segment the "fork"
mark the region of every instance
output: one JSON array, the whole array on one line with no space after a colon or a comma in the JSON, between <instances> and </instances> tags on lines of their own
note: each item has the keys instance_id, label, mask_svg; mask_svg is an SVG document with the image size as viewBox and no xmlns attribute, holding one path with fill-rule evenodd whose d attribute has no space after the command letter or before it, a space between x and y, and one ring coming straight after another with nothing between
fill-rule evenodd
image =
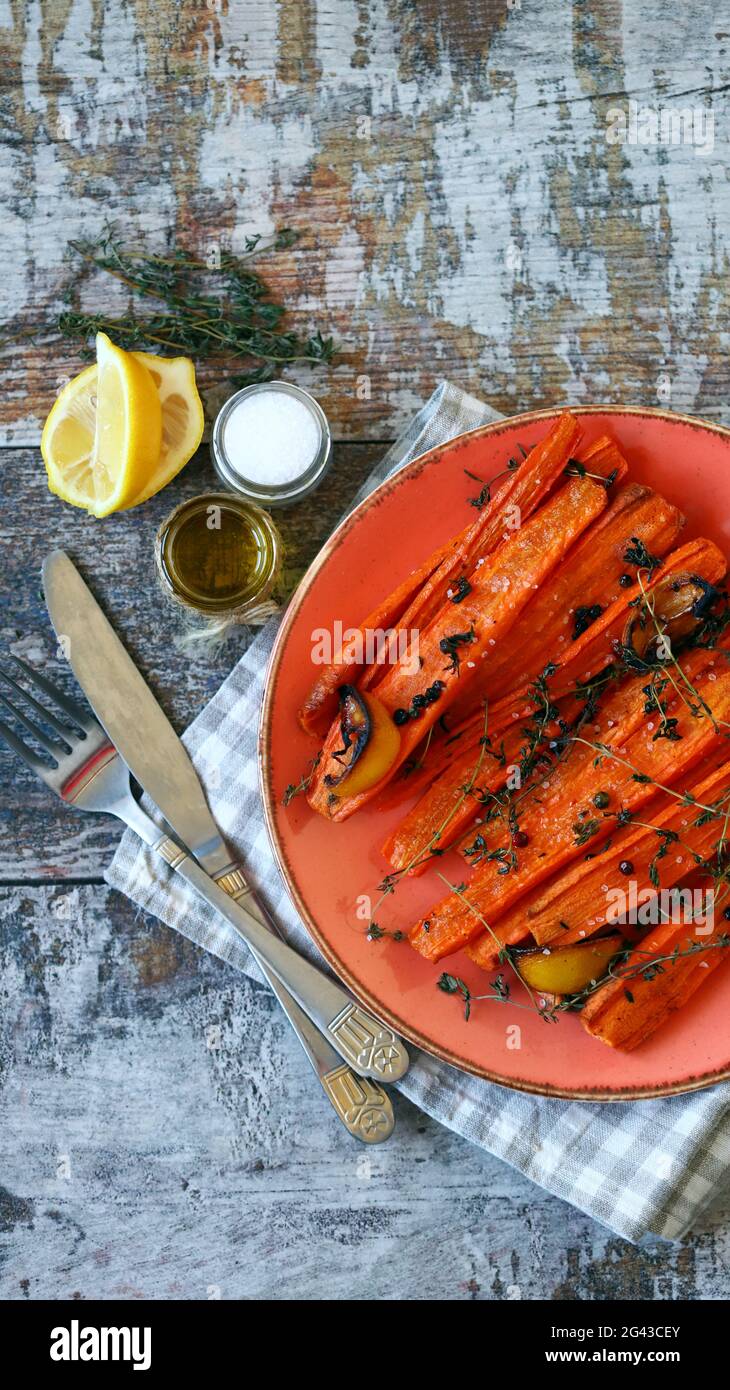
<instances>
[{"instance_id":1,"label":"fork","mask_svg":"<svg viewBox=\"0 0 730 1390\"><path fill-rule=\"evenodd\" d=\"M53 732L51 736L15 702L0 693L0 705L7 709L48 755L48 762L0 719L0 737L63 802L84 811L113 814L131 828L147 844L155 848L174 870L183 859L178 846L141 807L132 793L129 770L94 715L21 660L11 656L30 684L50 701L65 718L50 710L0 667L0 679L33 710L34 714ZM394 1114L389 1097L373 1078L358 1076L349 1068L287 990L254 952L255 958L281 1004L324 1091L346 1130L366 1144L386 1140L394 1128ZM280 936L271 920L252 902L248 908L272 934Z\"/></svg>"}]
</instances>

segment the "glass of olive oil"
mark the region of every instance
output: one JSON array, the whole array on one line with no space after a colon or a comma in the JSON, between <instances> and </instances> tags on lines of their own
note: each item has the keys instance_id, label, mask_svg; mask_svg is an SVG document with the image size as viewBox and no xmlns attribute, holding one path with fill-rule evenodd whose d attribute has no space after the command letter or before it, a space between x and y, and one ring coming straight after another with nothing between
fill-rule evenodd
<instances>
[{"instance_id":1,"label":"glass of olive oil","mask_svg":"<svg viewBox=\"0 0 730 1390\"><path fill-rule=\"evenodd\" d=\"M175 601L185 607L220 623L260 624L277 609L271 595L281 569L282 545L280 535L268 514L255 505L225 493L209 493L181 504L161 525L156 538L156 562L162 586Z\"/></svg>"}]
</instances>

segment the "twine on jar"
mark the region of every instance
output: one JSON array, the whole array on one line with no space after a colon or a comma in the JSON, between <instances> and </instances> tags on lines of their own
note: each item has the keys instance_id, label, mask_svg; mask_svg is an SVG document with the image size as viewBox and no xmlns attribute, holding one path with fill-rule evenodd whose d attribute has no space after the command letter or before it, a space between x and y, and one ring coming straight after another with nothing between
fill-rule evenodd
<instances>
[{"instance_id":1,"label":"twine on jar","mask_svg":"<svg viewBox=\"0 0 730 1390\"><path fill-rule=\"evenodd\" d=\"M210 618L178 600L174 599L178 606L184 610L182 631L173 638L174 647L180 652L201 651L211 651L223 645L238 628L245 626L260 627L280 611L280 605L269 598L253 606L222 613Z\"/></svg>"}]
</instances>

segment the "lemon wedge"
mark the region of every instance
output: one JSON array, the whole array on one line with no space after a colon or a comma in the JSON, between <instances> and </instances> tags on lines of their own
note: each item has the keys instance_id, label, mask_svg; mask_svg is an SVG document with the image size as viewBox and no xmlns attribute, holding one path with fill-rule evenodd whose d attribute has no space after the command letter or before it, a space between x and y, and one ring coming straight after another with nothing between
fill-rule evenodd
<instances>
[{"instance_id":1,"label":"lemon wedge","mask_svg":"<svg viewBox=\"0 0 730 1390\"><path fill-rule=\"evenodd\" d=\"M44 427L41 446L51 490L65 500L101 516L138 505L165 487L190 459L199 446L204 426L204 413L197 389L193 363L185 356L171 359L143 352L124 353L100 333L97 340L98 360L69 382L55 402ZM110 458L115 450L105 446L104 439L114 428L118 416L116 458L121 476L117 488L110 487ZM130 415L135 414L135 429L129 433L125 428L126 408L121 382L131 383L126 395ZM125 472L125 446L133 456ZM97 439L101 444L101 460L97 451ZM155 454L151 446L158 440Z\"/></svg>"},{"instance_id":2,"label":"lemon wedge","mask_svg":"<svg viewBox=\"0 0 730 1390\"><path fill-rule=\"evenodd\" d=\"M204 427L204 413L196 385L194 365L189 358L181 357L170 359L147 353L137 352L132 353L148 370L157 390L161 409L162 437L159 457L154 469L138 495L126 506L135 506L151 497L168 484L193 456L200 444Z\"/></svg>"},{"instance_id":3,"label":"lemon wedge","mask_svg":"<svg viewBox=\"0 0 730 1390\"><path fill-rule=\"evenodd\" d=\"M47 470L50 489L62 498L100 518L132 504L135 497L143 491L159 460L162 436L161 403L151 374L140 358L115 346L105 333L96 334L97 361L95 368L87 369L64 388L50 412L42 435L41 450Z\"/></svg>"}]
</instances>

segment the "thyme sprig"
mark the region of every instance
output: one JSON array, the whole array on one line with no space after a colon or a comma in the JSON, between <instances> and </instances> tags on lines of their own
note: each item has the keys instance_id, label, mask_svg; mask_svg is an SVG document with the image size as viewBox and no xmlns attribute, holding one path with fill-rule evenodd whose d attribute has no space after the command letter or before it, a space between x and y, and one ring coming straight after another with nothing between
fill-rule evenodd
<instances>
[{"instance_id":1,"label":"thyme sprig","mask_svg":"<svg viewBox=\"0 0 730 1390\"><path fill-rule=\"evenodd\" d=\"M677 718L668 716L668 702L662 697L670 683L666 677L654 672L650 683L641 689L647 697L644 707L645 714L659 713L659 726L652 736L653 743L662 738L672 742L681 741L682 737L678 729L679 722Z\"/></svg>"},{"instance_id":2,"label":"thyme sprig","mask_svg":"<svg viewBox=\"0 0 730 1390\"><path fill-rule=\"evenodd\" d=\"M322 756L321 750L309 761L308 770L300 779L296 784L291 783L286 787L282 799L282 806L288 806L295 797L308 791L312 781L315 772L320 763Z\"/></svg>"},{"instance_id":3,"label":"thyme sprig","mask_svg":"<svg viewBox=\"0 0 730 1390\"><path fill-rule=\"evenodd\" d=\"M463 851L473 867L481 862L497 862L497 874L504 875L520 867L515 845L520 829L519 810L525 799L534 795L539 784L535 777L538 772L549 777L568 754L570 747L570 725L561 719L558 707L552 701L547 681L559 669L555 663L549 663L529 688L529 694L536 709L529 724L521 730L527 741L520 750L517 765L521 791L506 789L481 793L480 799L487 808L485 823L500 819L506 831L508 844L491 850L482 832L477 833L474 842ZM579 728L595 715L599 691L614 678L612 667L590 684L586 683L581 689L579 697L585 700L584 707L573 726ZM546 743L549 726L554 722L558 724L559 736Z\"/></svg>"},{"instance_id":4,"label":"thyme sprig","mask_svg":"<svg viewBox=\"0 0 730 1390\"><path fill-rule=\"evenodd\" d=\"M604 743L587 740L578 735L572 737L573 742L582 744L593 750L597 755L594 761L594 766L599 766L607 756L628 768L632 774L632 780L638 783L649 784L686 805L707 813L707 818L714 818L719 814L719 810L730 797L730 790L715 804L709 805L699 801L689 791L680 792L643 772L634 764Z\"/></svg>"},{"instance_id":5,"label":"thyme sprig","mask_svg":"<svg viewBox=\"0 0 730 1390\"><path fill-rule=\"evenodd\" d=\"M394 941L399 942L407 939L406 934L400 930L390 930L381 928L373 919L369 924L366 936L368 940L373 941L388 938Z\"/></svg>"},{"instance_id":6,"label":"thyme sprig","mask_svg":"<svg viewBox=\"0 0 730 1390\"><path fill-rule=\"evenodd\" d=\"M613 470L607 475L596 474L589 471L583 463L574 458L569 458L568 462L564 470L564 476L585 478L587 477L597 482L608 490L616 480L618 474L618 470Z\"/></svg>"},{"instance_id":7,"label":"thyme sprig","mask_svg":"<svg viewBox=\"0 0 730 1390\"><path fill-rule=\"evenodd\" d=\"M649 982L665 971L665 966L674 964L680 959L716 949L727 949L730 945L730 934L723 934L712 942L692 942L685 950L677 946L670 953L655 955L635 947L628 947L616 955L601 979L594 981L582 990L550 1004L522 1005L515 1003L509 990L499 985L484 995L474 995L461 977L441 975L436 986L446 993L460 995L465 1005L464 1012L465 1020L469 1021L473 1004L484 1001L508 1003L513 1007L529 1009L548 1022L557 1022L561 1013L576 1011L593 994L611 979L626 982L640 978ZM646 956L646 961L636 960L629 969L621 970L632 956ZM630 990L624 989L629 1002L634 1002Z\"/></svg>"},{"instance_id":8,"label":"thyme sprig","mask_svg":"<svg viewBox=\"0 0 730 1390\"><path fill-rule=\"evenodd\" d=\"M457 895L472 915L476 918L498 947L498 963L507 965L512 971L529 998L531 1007L542 1013L542 1011L530 986L520 973L514 961L514 954L507 945L501 941L485 917L467 897L464 885L454 885L439 871L438 876L451 892ZM508 990L503 996L506 1001L510 996Z\"/></svg>"},{"instance_id":9,"label":"thyme sprig","mask_svg":"<svg viewBox=\"0 0 730 1390\"><path fill-rule=\"evenodd\" d=\"M546 759L543 747L548 725L559 718L559 712L551 697L547 681L559 670L557 664L550 661L528 689L528 698L537 706L529 724L522 731L528 741L520 752L519 765L520 779L523 784Z\"/></svg>"},{"instance_id":10,"label":"thyme sprig","mask_svg":"<svg viewBox=\"0 0 730 1390\"><path fill-rule=\"evenodd\" d=\"M479 749L475 764L452 807L425 844L419 848L406 864L387 875L379 885L380 897L372 913L375 916L386 897L393 893L399 881L413 869L427 863L433 858L440 856L445 852L437 845L445 831L465 801L472 793L479 777L484 761L489 751L487 730L488 726L488 704L485 704L483 734L479 744Z\"/></svg>"},{"instance_id":11,"label":"thyme sprig","mask_svg":"<svg viewBox=\"0 0 730 1390\"><path fill-rule=\"evenodd\" d=\"M492 500L492 489L497 482L519 468L522 461L527 458L528 452L522 445L517 444L522 458L510 457L505 468L487 482L469 470L464 468L466 476L482 485L480 491L477 496L468 499L470 505L480 510Z\"/></svg>"},{"instance_id":12,"label":"thyme sprig","mask_svg":"<svg viewBox=\"0 0 730 1390\"><path fill-rule=\"evenodd\" d=\"M162 256L123 247L111 226L106 228L98 239L70 241L69 250L81 263L81 270L67 292L68 307L59 316L58 329L64 336L87 341L100 330L106 332L124 349L159 348L200 358L217 357L251 364L231 378L233 384L242 386L274 378L284 365L299 362L314 364L330 361L334 350L332 338L324 338L319 330L307 338L284 328L285 307L272 299L268 285L249 263L264 250L274 252L293 246L300 233L284 227L266 242L258 235L246 238L244 253L238 257L222 249L212 266L180 246ZM109 274L131 291L128 310L117 317L104 313L84 313L77 306L78 288L85 275L94 270ZM155 301L142 316L135 300Z\"/></svg>"}]
</instances>

